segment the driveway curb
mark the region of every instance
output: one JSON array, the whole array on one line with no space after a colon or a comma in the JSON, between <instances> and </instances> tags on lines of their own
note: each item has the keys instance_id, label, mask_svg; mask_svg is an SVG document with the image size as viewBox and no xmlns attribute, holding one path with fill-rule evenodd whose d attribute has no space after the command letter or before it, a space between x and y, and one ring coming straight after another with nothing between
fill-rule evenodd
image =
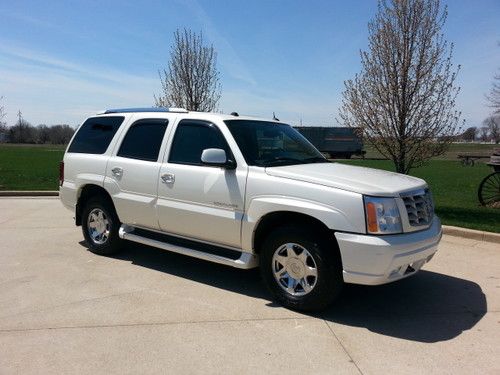
<instances>
[{"instance_id":1,"label":"driveway curb","mask_svg":"<svg viewBox=\"0 0 500 375\"><path fill-rule=\"evenodd\" d=\"M47 196L58 196L60 192L56 191L7 191L9 190L4 191L0 190L0 197L23 197L30 196L28 197Z\"/></svg>"},{"instance_id":2,"label":"driveway curb","mask_svg":"<svg viewBox=\"0 0 500 375\"><path fill-rule=\"evenodd\" d=\"M500 233L487 232L483 231L475 230L459 227L453 226L443 225L443 233L447 235L458 237L466 238L475 240L496 243L500 243ZM33 197L56 196L60 195L58 191L0 191L0 197Z\"/></svg>"},{"instance_id":3,"label":"driveway curb","mask_svg":"<svg viewBox=\"0 0 500 375\"><path fill-rule=\"evenodd\" d=\"M453 226L443 225L443 233L447 235L458 237L466 238L475 240L496 243L500 243L500 234L498 233L488 232L458 227Z\"/></svg>"}]
</instances>

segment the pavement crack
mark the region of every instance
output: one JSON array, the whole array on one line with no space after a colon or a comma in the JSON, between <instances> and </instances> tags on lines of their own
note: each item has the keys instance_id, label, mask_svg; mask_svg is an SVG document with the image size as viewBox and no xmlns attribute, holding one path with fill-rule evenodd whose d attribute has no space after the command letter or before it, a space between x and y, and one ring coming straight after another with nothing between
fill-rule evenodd
<instances>
[{"instance_id":1,"label":"pavement crack","mask_svg":"<svg viewBox=\"0 0 500 375\"><path fill-rule=\"evenodd\" d=\"M356 362L355 362L353 358L347 349L340 340L326 320L323 320L323 321L339 344L342 348L345 353L349 358L350 360L354 365L360 374L363 375L363 373Z\"/></svg>"},{"instance_id":2,"label":"pavement crack","mask_svg":"<svg viewBox=\"0 0 500 375\"><path fill-rule=\"evenodd\" d=\"M316 318L306 317L284 317L282 318L260 318L238 319L225 319L215 320L193 321L163 322L139 323L117 324L86 325L50 327L26 328L0 329L0 333L19 332L27 332L38 331L53 330L76 329L110 328L129 327L138 327L159 326L178 325L187 324L185 325L198 324L223 323L242 322L252 322L275 321L300 320L313 320Z\"/></svg>"}]
</instances>

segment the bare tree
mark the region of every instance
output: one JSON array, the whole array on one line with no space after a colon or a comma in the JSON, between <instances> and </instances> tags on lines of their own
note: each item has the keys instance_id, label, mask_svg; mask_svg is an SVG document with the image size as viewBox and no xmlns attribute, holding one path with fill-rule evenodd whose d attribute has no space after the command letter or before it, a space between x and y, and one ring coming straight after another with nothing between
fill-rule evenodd
<instances>
[{"instance_id":1,"label":"bare tree","mask_svg":"<svg viewBox=\"0 0 500 375\"><path fill-rule=\"evenodd\" d=\"M41 124L36 127L37 134L36 139L36 143L40 144L44 144L49 143L50 139L50 129L47 125L43 124Z\"/></svg>"},{"instance_id":2,"label":"bare tree","mask_svg":"<svg viewBox=\"0 0 500 375\"><path fill-rule=\"evenodd\" d=\"M487 97L488 100L491 107L492 107L495 114L500 114L500 74L496 74L494 78L490 92L490 93Z\"/></svg>"},{"instance_id":3,"label":"bare tree","mask_svg":"<svg viewBox=\"0 0 500 375\"><path fill-rule=\"evenodd\" d=\"M496 114L500 114L500 74L498 74L494 76L492 86L489 95L486 96L490 106L491 107L493 108L493 113ZM500 46L500 43L498 43L498 46Z\"/></svg>"},{"instance_id":4,"label":"bare tree","mask_svg":"<svg viewBox=\"0 0 500 375\"><path fill-rule=\"evenodd\" d=\"M4 110L4 106L0 104L0 142L7 142L8 130L6 123L4 121L6 114ZM3 99L3 96L0 96L0 101L4 100Z\"/></svg>"},{"instance_id":5,"label":"bare tree","mask_svg":"<svg viewBox=\"0 0 500 375\"><path fill-rule=\"evenodd\" d=\"M441 32L447 17L447 7L441 8L439 0L380 0L376 16L369 24L369 51L361 51L362 71L352 80L346 81L342 104L339 114L340 122L347 126L362 128L367 139L382 154L394 162L396 172L407 173L413 168L420 166L427 160L444 152L456 133L461 114L455 110L455 99L461 89L454 84L459 68L453 69L452 58L453 44L449 45Z\"/></svg>"},{"instance_id":6,"label":"bare tree","mask_svg":"<svg viewBox=\"0 0 500 375\"><path fill-rule=\"evenodd\" d=\"M49 128L49 139L51 144L67 144L70 140L75 130L70 126L65 124L63 125L54 125Z\"/></svg>"},{"instance_id":7,"label":"bare tree","mask_svg":"<svg viewBox=\"0 0 500 375\"><path fill-rule=\"evenodd\" d=\"M463 132L461 137L464 141L469 142L473 142L476 138L477 131L477 127L469 127Z\"/></svg>"},{"instance_id":8,"label":"bare tree","mask_svg":"<svg viewBox=\"0 0 500 375\"><path fill-rule=\"evenodd\" d=\"M500 116L490 116L482 123L489 128L490 138L496 143L494 144L499 144L500 142Z\"/></svg>"},{"instance_id":9,"label":"bare tree","mask_svg":"<svg viewBox=\"0 0 500 375\"><path fill-rule=\"evenodd\" d=\"M217 54L213 45L205 45L202 33L198 34L184 28L182 32L178 30L174 33L174 41L171 50L168 68L159 72L162 88L162 93L154 98L156 106L165 107L181 107L193 111L214 111L221 96L221 87L219 81L219 73L216 67Z\"/></svg>"},{"instance_id":10,"label":"bare tree","mask_svg":"<svg viewBox=\"0 0 500 375\"><path fill-rule=\"evenodd\" d=\"M13 143L36 143L36 129L29 122L24 119L20 110L19 109L17 116L18 116L18 120L15 125L9 128L9 141Z\"/></svg>"},{"instance_id":11,"label":"bare tree","mask_svg":"<svg viewBox=\"0 0 500 375\"><path fill-rule=\"evenodd\" d=\"M0 124L4 124L3 118L4 119L6 115L4 108L4 107L1 103L0 105ZM0 101L4 100L3 99L3 96L0 96Z\"/></svg>"},{"instance_id":12,"label":"bare tree","mask_svg":"<svg viewBox=\"0 0 500 375\"><path fill-rule=\"evenodd\" d=\"M489 127L485 126L484 126L479 129L479 139L483 142L487 142L489 139Z\"/></svg>"}]
</instances>

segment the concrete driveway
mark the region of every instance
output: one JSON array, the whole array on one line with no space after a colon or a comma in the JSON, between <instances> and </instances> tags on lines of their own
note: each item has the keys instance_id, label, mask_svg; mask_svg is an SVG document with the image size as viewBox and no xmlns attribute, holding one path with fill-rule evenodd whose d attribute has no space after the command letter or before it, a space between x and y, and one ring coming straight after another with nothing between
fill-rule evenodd
<instances>
[{"instance_id":1,"label":"concrete driveway","mask_svg":"<svg viewBox=\"0 0 500 375\"><path fill-rule=\"evenodd\" d=\"M241 271L134 244L128 245L124 252L115 258L96 256L88 251L82 241L81 229L74 226L71 213L63 208L58 199L0 198L0 374L94 374L203 373L374 374L457 373L500 374L500 245L445 236L436 257L417 276L394 284L377 287L349 286L336 305L322 314L308 315L293 312L273 304L261 283L257 271Z\"/></svg>"}]
</instances>

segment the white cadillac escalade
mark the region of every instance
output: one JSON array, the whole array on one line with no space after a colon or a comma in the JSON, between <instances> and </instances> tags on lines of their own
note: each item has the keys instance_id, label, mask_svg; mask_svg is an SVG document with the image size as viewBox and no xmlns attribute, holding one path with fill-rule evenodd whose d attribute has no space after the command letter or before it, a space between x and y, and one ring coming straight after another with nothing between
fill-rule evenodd
<instances>
[{"instance_id":1,"label":"white cadillac escalade","mask_svg":"<svg viewBox=\"0 0 500 375\"><path fill-rule=\"evenodd\" d=\"M391 282L414 274L433 257L441 237L441 223L434 214L432 197L425 181L405 175L330 162L302 136L290 126L280 122L241 116L194 112L181 109L150 108L109 110L88 119L79 127L67 149L60 167L60 199L65 206L75 212L75 223L81 226L90 251L104 255L116 253L124 239L214 262L240 268L260 267L263 280L276 300L288 307L299 310L316 310L324 308L337 297L344 283L373 285Z\"/></svg>"}]
</instances>

